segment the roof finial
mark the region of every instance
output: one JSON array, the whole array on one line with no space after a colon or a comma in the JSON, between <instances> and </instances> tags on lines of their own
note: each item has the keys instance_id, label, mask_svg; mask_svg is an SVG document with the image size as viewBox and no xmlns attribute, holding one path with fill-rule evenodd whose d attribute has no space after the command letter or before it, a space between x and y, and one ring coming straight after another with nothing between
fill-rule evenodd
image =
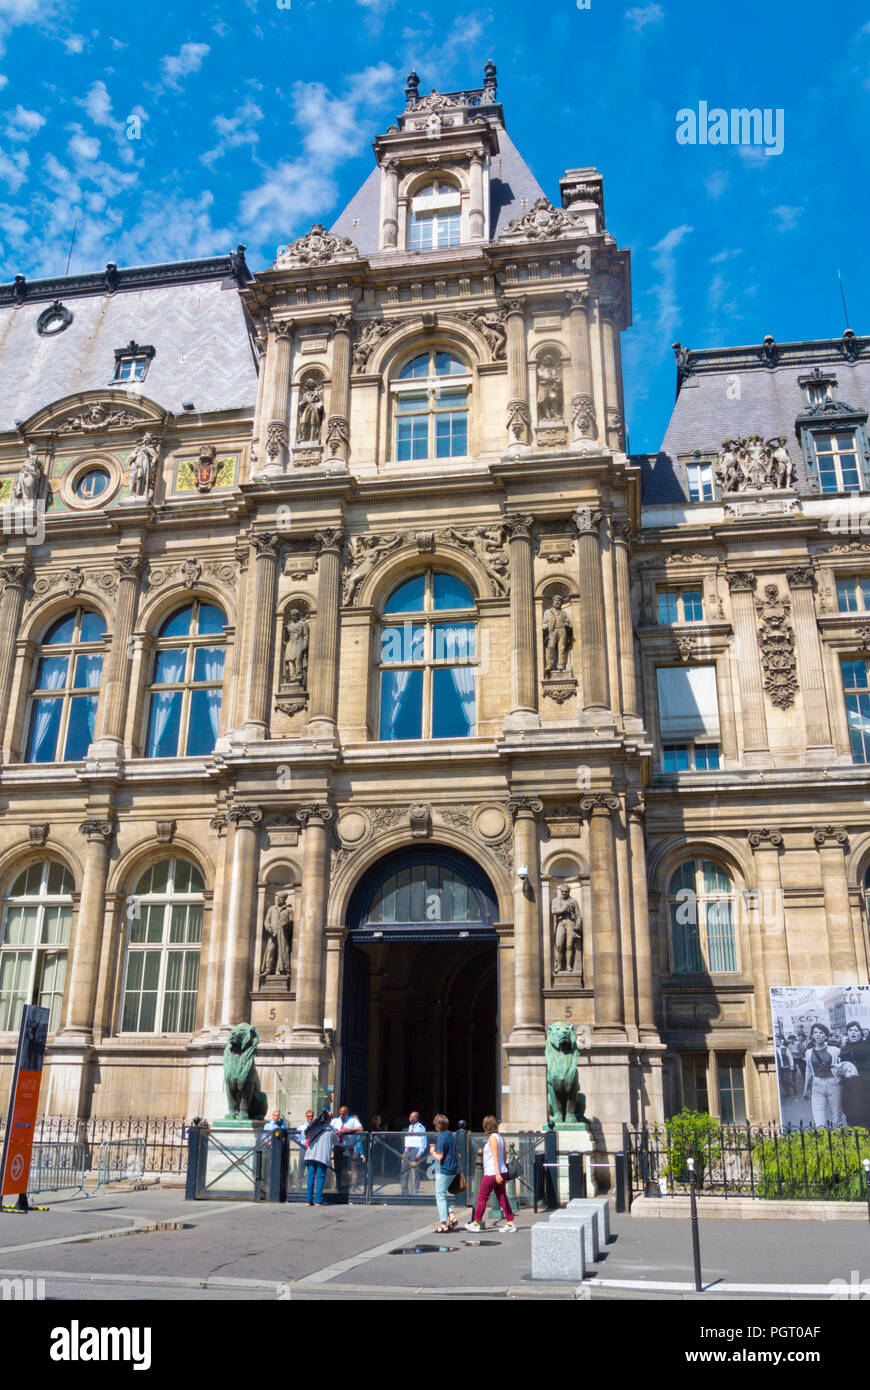
<instances>
[{"instance_id":1,"label":"roof finial","mask_svg":"<svg viewBox=\"0 0 870 1390\"><path fill-rule=\"evenodd\" d=\"M496 80L497 72L496 67L491 59L485 64L484 75L484 95L483 100L485 104L494 104L497 100L497 84Z\"/></svg>"},{"instance_id":2,"label":"roof finial","mask_svg":"<svg viewBox=\"0 0 870 1390\"><path fill-rule=\"evenodd\" d=\"M407 83L405 91L406 101L406 109L415 106L419 98L419 78L416 71L412 70L407 79Z\"/></svg>"}]
</instances>

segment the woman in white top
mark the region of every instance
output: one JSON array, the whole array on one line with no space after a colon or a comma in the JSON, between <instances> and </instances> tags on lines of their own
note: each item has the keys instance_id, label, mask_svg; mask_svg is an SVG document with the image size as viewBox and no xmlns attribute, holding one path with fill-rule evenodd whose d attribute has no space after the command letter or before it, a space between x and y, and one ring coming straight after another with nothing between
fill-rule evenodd
<instances>
[{"instance_id":1,"label":"woman in white top","mask_svg":"<svg viewBox=\"0 0 870 1390\"><path fill-rule=\"evenodd\" d=\"M498 1123L495 1116L489 1115L484 1118L482 1127L487 1138L483 1150L483 1174L473 1220L465 1228L474 1232L483 1230L485 1225L483 1217L490 1196L494 1191L505 1218L505 1224L498 1229L505 1233L512 1233L516 1230L513 1211L508 1200L506 1188L507 1168L504 1141L498 1132Z\"/></svg>"}]
</instances>

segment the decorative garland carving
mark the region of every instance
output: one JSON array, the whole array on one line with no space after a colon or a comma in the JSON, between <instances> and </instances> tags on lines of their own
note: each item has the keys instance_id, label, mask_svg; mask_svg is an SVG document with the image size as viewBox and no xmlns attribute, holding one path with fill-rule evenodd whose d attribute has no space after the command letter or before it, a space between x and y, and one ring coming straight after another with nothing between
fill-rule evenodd
<instances>
[{"instance_id":1,"label":"decorative garland carving","mask_svg":"<svg viewBox=\"0 0 870 1390\"><path fill-rule=\"evenodd\" d=\"M784 709L791 708L798 688L794 630L787 621L791 606L789 599L780 597L776 584L767 584L764 590L764 598L756 600L756 610L762 620L759 627L759 643L764 674L764 687L773 704Z\"/></svg>"}]
</instances>

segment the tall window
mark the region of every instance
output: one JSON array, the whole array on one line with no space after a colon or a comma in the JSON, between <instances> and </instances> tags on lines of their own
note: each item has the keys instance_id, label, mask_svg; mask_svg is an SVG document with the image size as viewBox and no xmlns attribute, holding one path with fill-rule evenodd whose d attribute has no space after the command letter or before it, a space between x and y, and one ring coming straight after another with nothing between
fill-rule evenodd
<instances>
[{"instance_id":1,"label":"tall window","mask_svg":"<svg viewBox=\"0 0 870 1390\"><path fill-rule=\"evenodd\" d=\"M682 1102L687 1108L709 1114L713 1108L710 1103L711 1095L717 1105L716 1113L723 1124L743 1124L746 1120L744 1069L744 1053L727 1053L688 1052L680 1054Z\"/></svg>"},{"instance_id":2,"label":"tall window","mask_svg":"<svg viewBox=\"0 0 870 1390\"><path fill-rule=\"evenodd\" d=\"M661 667L656 671L659 708L659 723L662 746L662 771L675 772L691 770L707 771L719 768L719 746L720 734L715 666Z\"/></svg>"},{"instance_id":3,"label":"tall window","mask_svg":"<svg viewBox=\"0 0 870 1390\"><path fill-rule=\"evenodd\" d=\"M429 184L412 199L409 223L408 248L413 251L453 248L460 244L460 223L461 195L459 189L445 182Z\"/></svg>"},{"instance_id":4,"label":"tall window","mask_svg":"<svg viewBox=\"0 0 870 1390\"><path fill-rule=\"evenodd\" d=\"M153 865L144 873L126 907L129 929L121 1024L121 1032L191 1033L195 1023L203 915L203 878L197 867L182 859L168 859Z\"/></svg>"},{"instance_id":5,"label":"tall window","mask_svg":"<svg viewBox=\"0 0 870 1390\"><path fill-rule=\"evenodd\" d=\"M854 763L870 763L870 667L865 659L842 661L843 683L852 754Z\"/></svg>"},{"instance_id":6,"label":"tall window","mask_svg":"<svg viewBox=\"0 0 870 1390\"><path fill-rule=\"evenodd\" d=\"M59 1027L66 973L67 951L71 930L73 878L66 868L52 860L31 865L15 879L3 904L2 941L0 945L0 1031L17 1030L24 1004L35 1004L50 1010L49 1031L54 1032Z\"/></svg>"},{"instance_id":7,"label":"tall window","mask_svg":"<svg viewBox=\"0 0 870 1390\"><path fill-rule=\"evenodd\" d=\"M473 596L463 582L451 575L429 570L402 583L391 595L384 606L380 642L380 735L381 740L465 737L475 732L476 614Z\"/></svg>"},{"instance_id":8,"label":"tall window","mask_svg":"<svg viewBox=\"0 0 870 1390\"><path fill-rule=\"evenodd\" d=\"M844 612L862 611L870 609L870 576L851 576L847 578L837 579L836 584L838 607L839 611Z\"/></svg>"},{"instance_id":9,"label":"tall window","mask_svg":"<svg viewBox=\"0 0 870 1390\"><path fill-rule=\"evenodd\" d=\"M400 461L467 456L468 450L468 393L471 379L467 366L451 353L433 350L415 357L405 364L392 384L395 427L394 457Z\"/></svg>"},{"instance_id":10,"label":"tall window","mask_svg":"<svg viewBox=\"0 0 870 1390\"><path fill-rule=\"evenodd\" d=\"M97 613L80 608L56 621L48 630L41 645L32 694L25 759L29 762L77 761L83 759L94 736L99 686L101 681L105 630L104 619Z\"/></svg>"},{"instance_id":11,"label":"tall window","mask_svg":"<svg viewBox=\"0 0 870 1390\"><path fill-rule=\"evenodd\" d=\"M712 465L706 462L705 464L690 464L687 468L687 473L689 492L689 500L693 502L713 500L714 496L714 489Z\"/></svg>"},{"instance_id":12,"label":"tall window","mask_svg":"<svg viewBox=\"0 0 870 1390\"><path fill-rule=\"evenodd\" d=\"M163 623L158 634L150 692L146 757L203 756L212 752L219 731L225 656L225 614L218 607L196 600L173 614Z\"/></svg>"},{"instance_id":13,"label":"tall window","mask_svg":"<svg viewBox=\"0 0 870 1390\"><path fill-rule=\"evenodd\" d=\"M669 900L673 963L674 973L733 972L737 970L737 962L734 923L734 892L732 880L724 868L712 861L699 859L690 859L681 864L672 877L669 886Z\"/></svg>"},{"instance_id":14,"label":"tall window","mask_svg":"<svg viewBox=\"0 0 870 1390\"><path fill-rule=\"evenodd\" d=\"M658 619L660 624L672 624L699 621L703 620L702 594L700 589L686 589L682 590L659 590L658 595Z\"/></svg>"},{"instance_id":15,"label":"tall window","mask_svg":"<svg viewBox=\"0 0 870 1390\"><path fill-rule=\"evenodd\" d=\"M819 475L821 492L851 492L860 490L861 485L856 437L853 432L825 434L813 432L812 439Z\"/></svg>"}]
</instances>

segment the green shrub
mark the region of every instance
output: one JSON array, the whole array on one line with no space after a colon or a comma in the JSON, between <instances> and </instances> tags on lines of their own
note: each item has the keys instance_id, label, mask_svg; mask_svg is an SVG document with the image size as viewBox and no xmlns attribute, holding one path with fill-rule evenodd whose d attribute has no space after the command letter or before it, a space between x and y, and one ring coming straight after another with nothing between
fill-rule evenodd
<instances>
[{"instance_id":1,"label":"green shrub","mask_svg":"<svg viewBox=\"0 0 870 1390\"><path fill-rule=\"evenodd\" d=\"M705 1171L719 1162L722 1153L720 1121L708 1114L685 1108L665 1121L666 1138L665 1143L666 1162L660 1173L672 1182L689 1182L689 1171L686 1161L689 1157L695 1158L695 1177L698 1188L703 1185Z\"/></svg>"},{"instance_id":2,"label":"green shrub","mask_svg":"<svg viewBox=\"0 0 870 1390\"><path fill-rule=\"evenodd\" d=\"M864 1128L845 1128L837 1130L809 1129L793 1131L775 1138L760 1136L753 1141L752 1159L757 1193L761 1197L806 1198L859 1201L865 1196L862 1160L870 1157L870 1133Z\"/></svg>"}]
</instances>

